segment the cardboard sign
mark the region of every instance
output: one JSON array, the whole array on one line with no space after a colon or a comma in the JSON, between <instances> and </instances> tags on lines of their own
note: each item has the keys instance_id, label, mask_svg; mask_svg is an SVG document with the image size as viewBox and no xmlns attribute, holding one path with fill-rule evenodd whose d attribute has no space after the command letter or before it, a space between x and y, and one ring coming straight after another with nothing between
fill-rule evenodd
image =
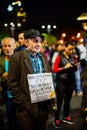
<instances>
[{"instance_id":1,"label":"cardboard sign","mask_svg":"<svg viewBox=\"0 0 87 130\"><path fill-rule=\"evenodd\" d=\"M52 73L40 73L38 74L28 74L27 76L28 80L29 88L31 99L31 103L34 103L50 99L55 98L55 92L53 84Z\"/></svg>"}]
</instances>

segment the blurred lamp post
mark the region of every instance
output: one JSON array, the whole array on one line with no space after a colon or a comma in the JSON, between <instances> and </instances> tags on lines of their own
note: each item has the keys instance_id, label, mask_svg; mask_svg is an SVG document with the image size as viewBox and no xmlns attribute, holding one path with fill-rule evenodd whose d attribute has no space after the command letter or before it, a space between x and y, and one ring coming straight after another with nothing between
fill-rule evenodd
<instances>
[{"instance_id":1,"label":"blurred lamp post","mask_svg":"<svg viewBox=\"0 0 87 130\"><path fill-rule=\"evenodd\" d=\"M14 35L15 25L12 21L10 24L11 36L14 37Z\"/></svg>"},{"instance_id":2,"label":"blurred lamp post","mask_svg":"<svg viewBox=\"0 0 87 130\"><path fill-rule=\"evenodd\" d=\"M54 25L53 26L49 24L46 26L47 25L42 25L41 27L42 29L46 29L47 33L50 34L52 30L52 29L56 29L57 27L58 26Z\"/></svg>"},{"instance_id":3,"label":"blurred lamp post","mask_svg":"<svg viewBox=\"0 0 87 130\"><path fill-rule=\"evenodd\" d=\"M4 25L5 28L10 28L11 32L11 36L14 37L15 25L18 29L19 28L21 27L21 23L17 23L17 25L16 25L12 22L8 23L10 24L6 23Z\"/></svg>"}]
</instances>

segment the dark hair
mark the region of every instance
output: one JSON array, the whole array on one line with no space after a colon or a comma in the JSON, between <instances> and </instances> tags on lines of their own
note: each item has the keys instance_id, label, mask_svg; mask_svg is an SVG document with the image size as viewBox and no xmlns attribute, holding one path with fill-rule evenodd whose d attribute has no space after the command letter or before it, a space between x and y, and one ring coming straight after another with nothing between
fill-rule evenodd
<instances>
[{"instance_id":1,"label":"dark hair","mask_svg":"<svg viewBox=\"0 0 87 130\"><path fill-rule=\"evenodd\" d=\"M65 44L66 47L69 45L75 46L75 42L73 41L67 41Z\"/></svg>"}]
</instances>

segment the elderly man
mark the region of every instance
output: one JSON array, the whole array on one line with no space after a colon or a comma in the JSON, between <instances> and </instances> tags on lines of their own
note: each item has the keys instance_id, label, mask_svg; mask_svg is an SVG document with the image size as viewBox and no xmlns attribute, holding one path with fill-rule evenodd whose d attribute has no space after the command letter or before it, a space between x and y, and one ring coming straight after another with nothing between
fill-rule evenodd
<instances>
[{"instance_id":1,"label":"elderly man","mask_svg":"<svg viewBox=\"0 0 87 130\"><path fill-rule=\"evenodd\" d=\"M24 34L25 41L27 45L27 47L24 51L20 51L20 52L14 54L11 58L9 66L10 66L9 69L8 83L9 89L14 97L14 102L16 103L17 109L17 114L19 125L19 130L46 130L46 124L48 117L49 112L52 112L52 107L51 100L47 100L35 103L31 103L31 100L29 88L27 76L29 74L46 73L46 72L48 73L50 72L50 68L47 60L45 55L40 52L41 45L42 39L43 38L39 31L35 29L31 29L27 31Z\"/></svg>"},{"instance_id":2,"label":"elderly man","mask_svg":"<svg viewBox=\"0 0 87 130\"><path fill-rule=\"evenodd\" d=\"M8 78L8 74L9 64L10 56L13 54L15 45L15 40L11 37L7 37L3 39L2 38L1 44L2 42L2 47L4 54L1 58L0 56L0 75L2 90L2 94L6 107L6 112L8 120L8 125L10 130L15 130L15 129L17 130L17 127L16 120L17 122L16 117L16 110L15 103L13 101L13 97L9 90L8 89L7 82Z\"/></svg>"}]
</instances>

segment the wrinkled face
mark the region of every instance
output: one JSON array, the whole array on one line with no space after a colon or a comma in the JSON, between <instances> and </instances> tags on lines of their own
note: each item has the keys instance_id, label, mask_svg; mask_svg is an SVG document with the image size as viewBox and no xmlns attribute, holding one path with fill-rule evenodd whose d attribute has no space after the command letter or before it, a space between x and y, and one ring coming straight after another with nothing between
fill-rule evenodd
<instances>
[{"instance_id":1,"label":"wrinkled face","mask_svg":"<svg viewBox=\"0 0 87 130\"><path fill-rule=\"evenodd\" d=\"M40 38L42 37L37 36L37 37L29 39L26 40L28 51L29 49L32 53L36 53L40 52L42 39Z\"/></svg>"},{"instance_id":2,"label":"wrinkled face","mask_svg":"<svg viewBox=\"0 0 87 130\"><path fill-rule=\"evenodd\" d=\"M21 32L18 36L18 41L20 46L21 46L25 45L24 34L22 33Z\"/></svg>"},{"instance_id":3,"label":"wrinkled face","mask_svg":"<svg viewBox=\"0 0 87 130\"><path fill-rule=\"evenodd\" d=\"M8 39L5 39L2 45L2 49L3 49L5 55L9 56L13 54L15 46L15 45L12 40Z\"/></svg>"}]
</instances>

